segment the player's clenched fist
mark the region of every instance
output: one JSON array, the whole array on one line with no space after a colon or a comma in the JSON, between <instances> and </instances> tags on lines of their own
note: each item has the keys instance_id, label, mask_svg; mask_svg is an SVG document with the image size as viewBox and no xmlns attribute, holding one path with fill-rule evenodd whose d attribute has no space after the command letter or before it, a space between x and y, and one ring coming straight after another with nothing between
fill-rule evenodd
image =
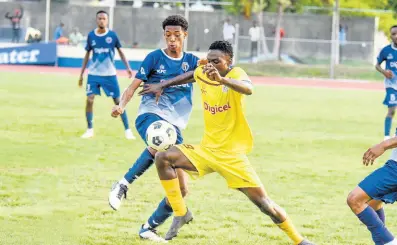
<instances>
[{"instance_id":1,"label":"player's clenched fist","mask_svg":"<svg viewBox=\"0 0 397 245\"><path fill-rule=\"evenodd\" d=\"M111 112L112 117L116 117L120 115L124 112L124 109L119 106L120 105L115 105L112 110L112 114Z\"/></svg>"},{"instance_id":2,"label":"player's clenched fist","mask_svg":"<svg viewBox=\"0 0 397 245\"><path fill-rule=\"evenodd\" d=\"M389 79L393 78L393 72L391 70L387 70L384 72L384 76Z\"/></svg>"},{"instance_id":3,"label":"player's clenched fist","mask_svg":"<svg viewBox=\"0 0 397 245\"><path fill-rule=\"evenodd\" d=\"M81 88L83 84L83 77L82 74L79 78L78 82L78 86Z\"/></svg>"}]
</instances>

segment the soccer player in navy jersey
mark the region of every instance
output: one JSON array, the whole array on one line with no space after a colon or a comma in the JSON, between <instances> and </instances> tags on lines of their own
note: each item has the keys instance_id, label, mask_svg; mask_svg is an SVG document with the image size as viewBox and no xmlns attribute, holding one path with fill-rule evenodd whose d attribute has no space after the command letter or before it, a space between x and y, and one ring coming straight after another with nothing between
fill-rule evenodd
<instances>
[{"instance_id":1,"label":"soccer player in navy jersey","mask_svg":"<svg viewBox=\"0 0 397 245\"><path fill-rule=\"evenodd\" d=\"M98 11L96 16L97 28L88 34L86 48L86 54L83 63L79 80L79 86L82 87L83 83L83 77L90 55L91 51L93 52L92 61L89 68L86 90L87 99L86 104L86 117L88 129L81 137L84 138L90 138L94 136L93 121L93 106L95 95L101 95L100 88L102 88L107 96L111 96L117 106L120 102L120 90L116 74L116 69L114 63L115 47L118 51L119 55L126 67L129 77L132 77L132 72L128 62L121 48L121 44L117 35L114 31L108 29L108 14L104 11ZM125 131L125 137L128 139L135 139L130 128L126 111L121 116Z\"/></svg>"},{"instance_id":2,"label":"soccer player in navy jersey","mask_svg":"<svg viewBox=\"0 0 397 245\"><path fill-rule=\"evenodd\" d=\"M183 52L183 45L184 41L187 36L188 23L184 17L177 15L167 17L162 24L167 48L155 50L147 55L137 73L135 78L130 85L122 95L120 104L114 107L111 115L115 117L123 113L127 104L133 96L135 92L142 83L149 84L157 84L167 80L171 80L181 74L187 80L193 79L193 72L197 66L199 58L190 53ZM142 138L146 142L146 130L152 123L161 120L167 121L175 126L178 135L176 144L181 144L183 141L181 130L185 128L188 122L192 108L192 96L193 86L191 83L170 87L164 89L160 98L153 94L143 94L136 121L136 128ZM148 147L143 150L140 156L121 180L114 184L109 196L109 205L116 211L119 207L128 190L128 185L132 183L148 169L153 163L156 150ZM172 215L173 211L165 197L159 204L157 209L144 225L141 228L139 234L141 238L159 241L164 241L164 239L157 235L155 228L163 223L168 218ZM181 169L178 173L182 193L184 197L187 192L186 177L184 172Z\"/></svg>"},{"instance_id":3,"label":"soccer player in navy jersey","mask_svg":"<svg viewBox=\"0 0 397 245\"><path fill-rule=\"evenodd\" d=\"M388 107L388 111L385 119L384 126L384 139L386 140L390 138L390 133L392 125L392 120L394 116L397 103L397 25L390 27L390 36L392 40L392 43L382 49L377 59L376 70L383 74L385 78L384 82L385 82L386 95L383 104ZM386 66L384 70L381 65L385 60Z\"/></svg>"}]
</instances>

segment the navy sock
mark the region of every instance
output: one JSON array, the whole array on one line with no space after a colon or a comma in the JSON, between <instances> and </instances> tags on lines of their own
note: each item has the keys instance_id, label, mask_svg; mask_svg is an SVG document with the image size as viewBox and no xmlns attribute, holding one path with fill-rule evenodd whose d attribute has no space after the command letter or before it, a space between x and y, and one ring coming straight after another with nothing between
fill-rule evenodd
<instances>
[{"instance_id":1,"label":"navy sock","mask_svg":"<svg viewBox=\"0 0 397 245\"><path fill-rule=\"evenodd\" d=\"M93 112L86 112L86 115L87 125L90 130L93 126Z\"/></svg>"},{"instance_id":2,"label":"navy sock","mask_svg":"<svg viewBox=\"0 0 397 245\"><path fill-rule=\"evenodd\" d=\"M390 134L392 123L392 119L391 117L387 117L385 118L384 127L384 136L390 136Z\"/></svg>"},{"instance_id":3,"label":"navy sock","mask_svg":"<svg viewBox=\"0 0 397 245\"><path fill-rule=\"evenodd\" d=\"M159 204L157 208L153 213L149 219L148 222L151 227L154 228L162 224L172 215L173 211L171 207L171 206L168 205L166 201L166 198L164 198Z\"/></svg>"},{"instance_id":4,"label":"navy sock","mask_svg":"<svg viewBox=\"0 0 397 245\"><path fill-rule=\"evenodd\" d=\"M154 158L147 148L146 148L141 154L134 164L125 175L124 177L130 184L134 181L144 173L153 163L154 162Z\"/></svg>"},{"instance_id":5,"label":"navy sock","mask_svg":"<svg viewBox=\"0 0 397 245\"><path fill-rule=\"evenodd\" d=\"M376 245L380 244L384 244L390 242L394 240L394 237L387 229L382 221L378 216L376 212L369 206L361 212L357 216L363 224L365 224L370 232L371 232L373 240L374 241Z\"/></svg>"},{"instance_id":6,"label":"navy sock","mask_svg":"<svg viewBox=\"0 0 397 245\"><path fill-rule=\"evenodd\" d=\"M376 212L378 216L385 225L385 213L383 207L382 208L376 211Z\"/></svg>"},{"instance_id":7,"label":"navy sock","mask_svg":"<svg viewBox=\"0 0 397 245\"><path fill-rule=\"evenodd\" d=\"M125 129L129 129L129 124L127 114L125 110L124 113L121 114L121 118Z\"/></svg>"}]
</instances>

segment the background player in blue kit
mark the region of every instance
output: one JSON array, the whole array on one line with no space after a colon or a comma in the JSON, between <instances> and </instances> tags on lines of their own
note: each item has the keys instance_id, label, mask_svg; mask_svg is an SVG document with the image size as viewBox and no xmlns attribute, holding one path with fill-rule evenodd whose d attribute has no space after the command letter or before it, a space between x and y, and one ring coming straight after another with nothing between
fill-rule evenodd
<instances>
[{"instance_id":1,"label":"background player in blue kit","mask_svg":"<svg viewBox=\"0 0 397 245\"><path fill-rule=\"evenodd\" d=\"M163 22L164 37L167 45L167 49L159 49L152 52L145 58L135 78L131 84L123 94L119 105L114 107L112 112L112 116L117 116L122 113L138 87L143 83L150 84L156 84L166 80L170 80L180 75L184 76L183 80L188 80L193 79L193 72L198 63L199 58L191 54L183 52L183 43L187 35L188 23L184 17L177 15L167 17ZM192 108L192 93L193 89L192 84L182 84L164 89L160 98L152 94L143 95L141 102L136 123L137 131L145 142L146 129L154 122L160 120L165 120L172 124L176 127L178 136L177 140L177 144L181 144L183 140L180 130L185 128L188 122ZM140 176L153 164L156 151L148 146L141 154L134 164L120 181L114 185L109 195L109 205L116 210L120 207L121 201L126 194L128 189L128 185L134 181ZM157 209L149 219L142 227L139 233L141 238L159 241L165 240L156 234L155 228L163 223L173 212L165 197L160 203ZM187 190L185 181L186 177L184 172L181 169L178 173L182 194L186 196Z\"/></svg>"},{"instance_id":2,"label":"background player in blue kit","mask_svg":"<svg viewBox=\"0 0 397 245\"><path fill-rule=\"evenodd\" d=\"M117 49L120 57L126 66L129 77L132 77L132 72L125 56L121 49L121 45L117 35L114 31L108 29L108 14L104 11L98 11L96 16L97 28L89 33L88 35L86 47L86 54L83 63L79 80L79 86L82 88L84 72L90 56L90 52L93 51L92 62L89 68L86 90L87 97L86 106L86 115L88 130L80 137L85 138L90 138L94 136L93 123L93 106L95 95L101 95L100 88L102 87L106 95L112 97L115 104L118 105L120 101L120 90L116 74L116 69L114 63L115 48ZM128 139L134 139L134 137L128 123L127 113L125 111L121 116L125 131L125 137Z\"/></svg>"},{"instance_id":3,"label":"background player in blue kit","mask_svg":"<svg viewBox=\"0 0 397 245\"><path fill-rule=\"evenodd\" d=\"M386 116L384 124L384 134L385 140L390 138L390 134L392 123L392 118L394 117L395 111L397 104L397 25L390 27L390 32L392 43L382 49L377 59L376 69L385 76L385 80L386 96L384 100L383 104L387 106L388 108L387 116ZM384 70L380 65L386 60L386 69Z\"/></svg>"},{"instance_id":4,"label":"background player in blue kit","mask_svg":"<svg viewBox=\"0 0 397 245\"><path fill-rule=\"evenodd\" d=\"M385 225L385 215L382 206L383 203L394 203L397 199L397 149L393 149L391 156L384 166L378 169L365 178L349 195L347 199L347 203L351 209L357 216L363 224L365 224L372 235L372 239L376 245L397 245L397 241ZM363 157L363 162L367 167L370 163L372 165L375 159L382 155L387 149L397 148L397 137L393 137L378 144L367 150Z\"/></svg>"}]
</instances>

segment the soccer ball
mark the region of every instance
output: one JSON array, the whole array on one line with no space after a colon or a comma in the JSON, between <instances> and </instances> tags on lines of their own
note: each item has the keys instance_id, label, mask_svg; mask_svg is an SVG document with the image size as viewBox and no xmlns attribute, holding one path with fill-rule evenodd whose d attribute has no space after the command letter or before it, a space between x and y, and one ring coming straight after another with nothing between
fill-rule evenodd
<instances>
[{"instance_id":1,"label":"soccer ball","mask_svg":"<svg viewBox=\"0 0 397 245\"><path fill-rule=\"evenodd\" d=\"M172 147L176 143L177 137L177 133L175 127L171 124L163 120L162 120L152 123L148 128L146 134L146 141L148 145L149 146L158 151L165 151Z\"/></svg>"}]
</instances>

